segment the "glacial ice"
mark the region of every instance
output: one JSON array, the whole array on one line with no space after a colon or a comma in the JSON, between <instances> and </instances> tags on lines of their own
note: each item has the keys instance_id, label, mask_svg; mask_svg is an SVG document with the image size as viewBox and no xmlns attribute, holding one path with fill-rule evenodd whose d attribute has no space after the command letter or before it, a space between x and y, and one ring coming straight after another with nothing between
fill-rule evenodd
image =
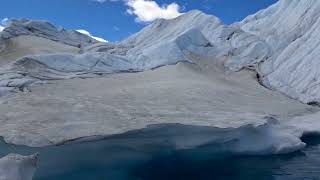
<instances>
[{"instance_id":1,"label":"glacial ice","mask_svg":"<svg viewBox=\"0 0 320 180\"><path fill-rule=\"evenodd\" d=\"M260 74L263 85L306 103L317 102L319 97L317 74L318 74L317 65L318 40L317 36L319 29L319 12L320 4L317 0L297 1L282 0L268 8L248 17L241 22L229 26L225 25L217 18L195 10L172 20L158 20L138 33L118 44L100 43L91 46L81 45L83 53L90 52L87 56L94 56L89 58L95 59L93 52L102 52L115 56L105 55L103 62L108 61L106 66L99 66L100 73L108 73L128 71L142 71L183 61L192 62L188 54L197 53L204 57L212 59L223 59L224 67L235 72L245 68L254 69ZM5 36L9 31L11 36L25 34L26 27L43 30L46 38L69 44L75 44L64 41L70 39L78 43L77 39L88 43L93 41L83 38L75 37L71 31L59 31L46 22L21 21L13 21L11 26L7 27L2 36ZM68 59L68 66L74 66L76 70L79 64L74 63L86 55L62 55L38 55L34 57L24 58L23 60L39 58L38 62L48 59L43 63L51 68L52 64L49 59L58 56L62 59ZM88 61L86 65L79 69L78 74L89 74L94 72L90 69L92 64ZM37 31L31 32L38 36ZM66 78L71 77L66 74Z\"/></svg>"},{"instance_id":2,"label":"glacial ice","mask_svg":"<svg viewBox=\"0 0 320 180\"><path fill-rule=\"evenodd\" d=\"M151 125L176 123L193 127L202 127L231 128L238 137L229 142L225 136L220 136L219 142L227 140L227 145L235 151L253 153L284 153L302 149L305 145L300 139L304 132L317 131L317 107L311 107L291 99L297 99L304 103L317 102L319 98L318 63L320 2L316 0L281 0L270 7L246 18L241 22L225 26L217 17L205 14L199 11L192 11L171 20L157 20L139 32L119 43L100 43L76 32L57 28L47 22L26 20L14 21L0 33L0 60L2 52L10 52L13 59L7 60L5 66L1 66L0 81L0 96L7 95L12 92L29 90L28 96L23 92L1 98L0 109L0 134L8 142L33 146L43 146L61 143L83 137L100 136L111 136L145 128ZM181 139L176 142L178 147L198 146L215 143L215 134L210 134L204 138L198 137L188 145ZM265 117L274 116L280 123L266 123ZM39 48L44 41L52 46L51 50ZM20 45L31 41L38 45L32 48ZM314 124L313 130L306 124ZM11 53L18 49L21 54ZM40 81L47 84L39 86Z\"/></svg>"},{"instance_id":3,"label":"glacial ice","mask_svg":"<svg viewBox=\"0 0 320 180\"><path fill-rule=\"evenodd\" d=\"M305 104L319 104L320 98L319 60L320 50L320 0L280 0L272 6L231 25L225 25L216 17L194 10L171 20L159 19L132 36L118 43L102 43L75 31L58 28L46 21L12 20L0 34L0 135L8 143L38 147L77 142L105 139L111 143L118 142L126 142L122 146L138 146L144 150L146 143L150 146L163 145L179 150L203 148L212 153L223 153L253 155L280 154L295 152L302 149L307 145L300 139L307 133L320 133L319 109ZM11 154L0 159L0 179L32 179L38 160L37 155L23 156Z\"/></svg>"},{"instance_id":4,"label":"glacial ice","mask_svg":"<svg viewBox=\"0 0 320 180\"><path fill-rule=\"evenodd\" d=\"M114 73L124 71L130 71L133 67L131 63L126 59L119 56L105 53L100 53L88 53L76 55L72 54L59 54L37 55L25 57L16 61L13 66L13 69L18 71L23 72L29 76L40 79L44 80L49 79L65 79L75 77L83 77L87 74L104 73Z\"/></svg>"},{"instance_id":5,"label":"glacial ice","mask_svg":"<svg viewBox=\"0 0 320 180\"><path fill-rule=\"evenodd\" d=\"M38 161L38 154L36 154L29 156L23 156L15 154L10 154L0 159L0 179L3 180L32 180L34 174L36 170Z\"/></svg>"},{"instance_id":6,"label":"glacial ice","mask_svg":"<svg viewBox=\"0 0 320 180\"><path fill-rule=\"evenodd\" d=\"M319 72L318 68L319 64L318 58L319 50L320 2L316 0L281 0L271 7L247 18L240 23L241 28L245 31L256 35L264 39L272 50L269 60L260 64L259 71L263 79L264 84L272 89L277 90L291 97L299 100L305 103L315 102L319 101L319 81L318 76Z\"/></svg>"},{"instance_id":7,"label":"glacial ice","mask_svg":"<svg viewBox=\"0 0 320 180\"><path fill-rule=\"evenodd\" d=\"M122 73L93 79L75 79L52 81L44 85L33 85L29 87L30 93L18 93L1 99L0 108L1 119L0 134L7 142L32 146L43 146L57 144L70 140L88 136L103 135L110 136L116 134L121 134L132 130L141 129L153 124L161 124L176 123L195 126L204 126L224 128L242 126L248 124L253 124L257 125L265 123L264 117L272 115L278 117L281 122L298 115L302 115L316 109L290 99L278 93L266 89L257 83L254 74L246 71L226 74L222 73L220 69L215 70L204 61L199 65L182 63L175 65L158 68L154 70L137 73Z\"/></svg>"},{"instance_id":8,"label":"glacial ice","mask_svg":"<svg viewBox=\"0 0 320 180\"><path fill-rule=\"evenodd\" d=\"M222 59L226 68L236 71L241 70L243 67L254 68L258 62L266 58L269 50L259 38L244 32L238 27L224 26L219 19L213 16L207 15L199 11L192 11L173 20L158 20L135 35L118 44L104 43L98 43L82 47L81 54L76 54L56 53L25 56L15 61L10 70L22 72L27 76L35 77L40 79L67 79L77 77L91 76L97 73L104 74L120 72L136 72L148 70L163 66L176 64L179 62L187 62L192 63L192 56L198 56L209 59ZM46 23L43 25L36 25L47 29L54 28ZM10 25L4 32L9 31L11 27ZM53 34L54 29L46 34ZM26 68L21 66L28 66Z\"/></svg>"},{"instance_id":9,"label":"glacial ice","mask_svg":"<svg viewBox=\"0 0 320 180\"><path fill-rule=\"evenodd\" d=\"M43 37L50 40L60 42L69 45L73 46L80 47L96 43L99 42L94 39L88 36L73 30L66 30L62 28L58 28L51 24L51 23L44 21L33 21L25 19L17 20L12 19L14 20L10 20L7 26L0 34L0 41L1 41L15 37L25 35L29 35L39 37Z\"/></svg>"}]
</instances>

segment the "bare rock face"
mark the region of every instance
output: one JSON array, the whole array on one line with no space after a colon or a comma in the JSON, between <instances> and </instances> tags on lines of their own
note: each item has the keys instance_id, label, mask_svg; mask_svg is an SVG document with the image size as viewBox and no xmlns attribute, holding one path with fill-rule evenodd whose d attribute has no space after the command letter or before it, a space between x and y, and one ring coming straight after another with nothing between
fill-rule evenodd
<instances>
[{"instance_id":1,"label":"bare rock face","mask_svg":"<svg viewBox=\"0 0 320 180\"><path fill-rule=\"evenodd\" d=\"M36 154L29 156L23 156L15 154L10 154L0 159L0 179L3 180L32 180L34 174L36 170L38 161L38 154Z\"/></svg>"}]
</instances>

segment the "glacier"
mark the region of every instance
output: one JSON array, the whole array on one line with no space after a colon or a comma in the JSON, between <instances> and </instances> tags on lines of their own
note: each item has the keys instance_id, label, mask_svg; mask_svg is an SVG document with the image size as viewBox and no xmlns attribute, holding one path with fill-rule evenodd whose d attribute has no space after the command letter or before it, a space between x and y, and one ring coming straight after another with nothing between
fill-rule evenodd
<instances>
[{"instance_id":1,"label":"glacier","mask_svg":"<svg viewBox=\"0 0 320 180\"><path fill-rule=\"evenodd\" d=\"M295 91L282 85L280 89L273 84L280 85L279 81L287 76L282 73L294 75L280 69L281 75L276 75L278 71L270 72L274 65L291 46L299 41L299 37L311 29L316 10L315 1L300 2L282 0L268 8L248 17L241 22L225 26L217 17L194 10L171 20L159 19L134 35L118 43L102 43L75 31L58 28L45 21L14 20L1 32L2 52L0 57L4 61L0 72L0 86L2 123L1 134L7 142L36 146L50 145L81 137L122 133L134 129L140 129L152 124L177 123L200 126L235 127L252 123L258 125L265 122L264 118L271 115L285 121L296 116L310 113L317 109L292 100L291 98L300 100L305 103L314 102L302 100L302 96L290 94ZM310 21L301 21L299 14L295 14L289 24L287 20L276 23L277 28L267 24L275 21L271 18L278 17L287 9L300 12L302 17ZM285 39L276 37L287 31ZM28 43L33 43L32 47L27 46ZM298 21L304 23L297 26ZM270 80L276 76L276 80Z\"/></svg>"},{"instance_id":2,"label":"glacier","mask_svg":"<svg viewBox=\"0 0 320 180\"><path fill-rule=\"evenodd\" d=\"M318 63L319 46L320 0L280 0L272 6L231 25L226 25L216 17L197 10L191 11L171 20L158 19L137 33L118 43L96 41L90 37L72 30L58 28L46 21L20 20L12 20L0 34L0 134L7 143L39 147L61 144L74 141L112 137L134 131L148 132L152 135L163 129L171 128L178 133L165 135L168 140L173 141L176 149L191 148L213 144L227 143L228 151L251 154L280 154L300 150L307 145L300 140L305 133L319 132L319 107L310 105L319 105L320 91ZM179 137L193 130L199 134L186 142ZM221 135L217 134L215 128L225 130ZM183 130L179 130L181 124Z\"/></svg>"}]
</instances>

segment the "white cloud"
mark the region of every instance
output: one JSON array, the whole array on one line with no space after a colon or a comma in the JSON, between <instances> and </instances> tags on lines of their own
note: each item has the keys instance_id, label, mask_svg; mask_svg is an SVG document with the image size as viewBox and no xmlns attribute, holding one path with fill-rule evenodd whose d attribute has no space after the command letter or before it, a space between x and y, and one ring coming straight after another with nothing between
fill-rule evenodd
<instances>
[{"instance_id":1,"label":"white cloud","mask_svg":"<svg viewBox=\"0 0 320 180\"><path fill-rule=\"evenodd\" d=\"M126 11L130 14L136 15L137 16L137 20L143 22L150 22L160 18L165 19L172 19L177 17L181 15L179 11L179 5L175 3L172 3L166 6L159 6L158 2L147 0L130 0L126 3L129 7L130 8Z\"/></svg>"},{"instance_id":2,"label":"white cloud","mask_svg":"<svg viewBox=\"0 0 320 180\"><path fill-rule=\"evenodd\" d=\"M156 1L150 0L123 0L128 7L127 12L127 13L131 15L135 15L137 18L135 19L139 22L151 22L157 19L172 19L177 17L181 15L180 11L179 13L180 7L177 3L172 3L168 5L162 5L160 6ZM109 1L107 0L94 0L101 3L104 2ZM118 1L116 0L108 0L111 1Z\"/></svg>"},{"instance_id":3,"label":"white cloud","mask_svg":"<svg viewBox=\"0 0 320 180\"><path fill-rule=\"evenodd\" d=\"M82 29L78 30L75 30L80 33L88 36L98 41L103 42L108 42L108 41L102 38L98 37L96 37L92 35L87 31Z\"/></svg>"},{"instance_id":4,"label":"white cloud","mask_svg":"<svg viewBox=\"0 0 320 180\"><path fill-rule=\"evenodd\" d=\"M0 25L0 32L4 30L4 27Z\"/></svg>"}]
</instances>

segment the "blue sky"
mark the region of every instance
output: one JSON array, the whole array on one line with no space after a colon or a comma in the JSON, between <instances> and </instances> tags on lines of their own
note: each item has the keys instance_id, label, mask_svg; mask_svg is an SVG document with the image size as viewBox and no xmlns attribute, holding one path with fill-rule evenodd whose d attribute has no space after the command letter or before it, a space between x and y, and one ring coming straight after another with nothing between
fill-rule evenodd
<instances>
[{"instance_id":1,"label":"blue sky","mask_svg":"<svg viewBox=\"0 0 320 180\"><path fill-rule=\"evenodd\" d=\"M96 36L112 41L118 41L138 31L152 21L145 10L149 11L148 6L142 7L138 4L128 3L130 1L152 1L150 0L1 0L0 20L7 17L12 18L44 19L49 21L58 26L62 26L68 29L84 29ZM159 5L159 14L164 13L169 16L174 16L174 13L182 13L194 9L198 9L210 14L215 15L228 24L242 19L247 16L276 2L278 0L175 0L156 0L152 3ZM167 6L171 4L176 6L170 7L170 13ZM174 12L176 7L178 12ZM169 11L160 11L163 9ZM141 10L139 8L145 8Z\"/></svg>"}]
</instances>

